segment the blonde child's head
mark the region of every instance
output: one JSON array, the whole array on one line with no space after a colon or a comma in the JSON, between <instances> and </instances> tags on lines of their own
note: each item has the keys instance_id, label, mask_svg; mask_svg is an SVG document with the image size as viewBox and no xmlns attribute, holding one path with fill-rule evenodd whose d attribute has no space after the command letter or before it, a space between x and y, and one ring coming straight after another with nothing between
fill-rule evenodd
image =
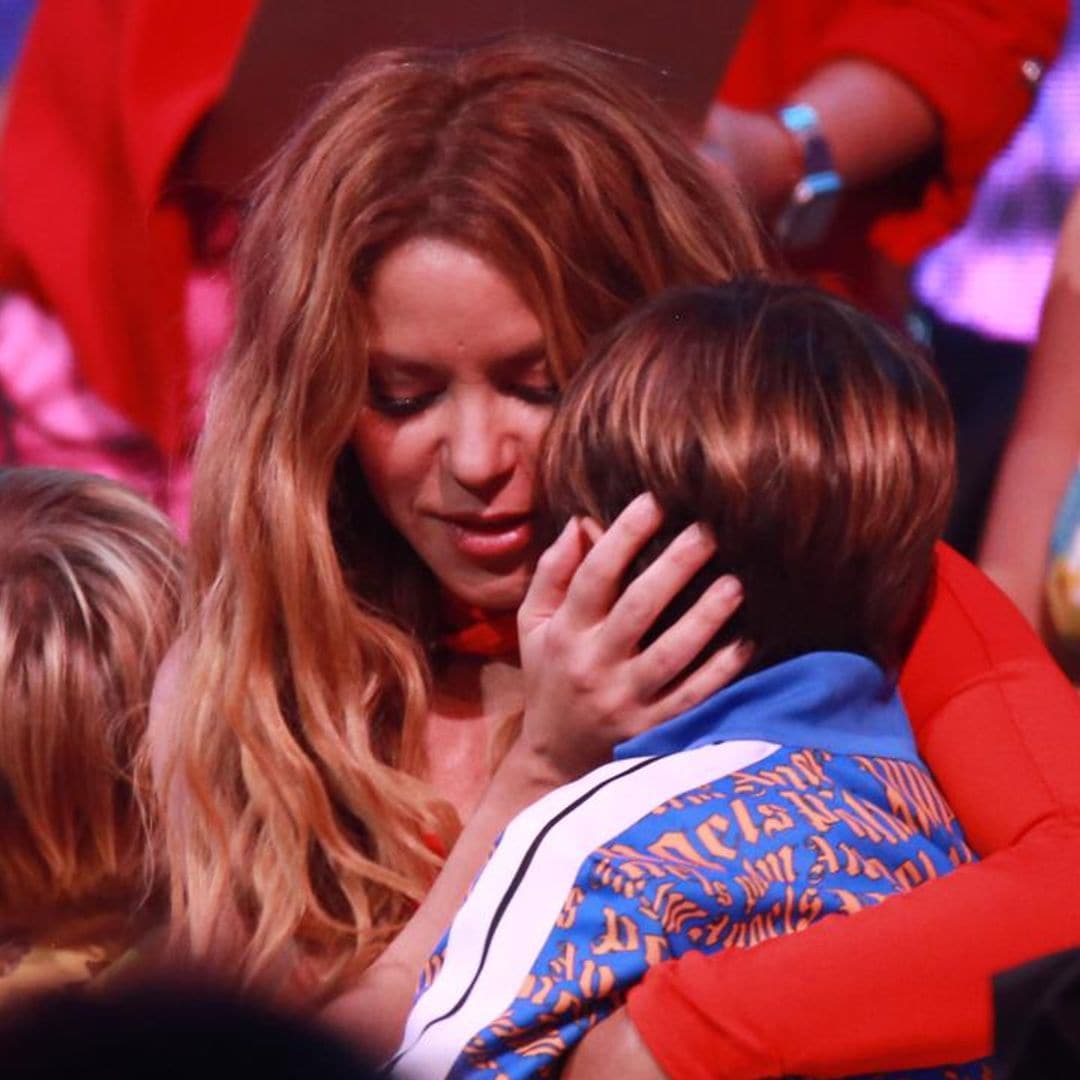
<instances>
[{"instance_id":1,"label":"blonde child's head","mask_svg":"<svg viewBox=\"0 0 1080 1080\"><path fill-rule=\"evenodd\" d=\"M176 629L180 547L167 520L132 492L102 477L65 471L28 468L0 471L0 923L36 922L52 912L137 904L146 891L146 843L136 790L136 766L143 740L153 676Z\"/></svg>"}]
</instances>

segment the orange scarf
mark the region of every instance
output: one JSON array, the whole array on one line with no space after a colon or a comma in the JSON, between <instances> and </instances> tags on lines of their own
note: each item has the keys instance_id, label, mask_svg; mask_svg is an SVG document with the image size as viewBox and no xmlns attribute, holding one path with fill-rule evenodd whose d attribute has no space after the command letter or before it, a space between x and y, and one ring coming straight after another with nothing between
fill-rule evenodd
<instances>
[{"instance_id":1,"label":"orange scarf","mask_svg":"<svg viewBox=\"0 0 1080 1080\"><path fill-rule=\"evenodd\" d=\"M441 621L445 629L438 639L439 646L453 655L485 658L517 657L518 643L516 612L493 612L468 604L443 591L441 605Z\"/></svg>"}]
</instances>

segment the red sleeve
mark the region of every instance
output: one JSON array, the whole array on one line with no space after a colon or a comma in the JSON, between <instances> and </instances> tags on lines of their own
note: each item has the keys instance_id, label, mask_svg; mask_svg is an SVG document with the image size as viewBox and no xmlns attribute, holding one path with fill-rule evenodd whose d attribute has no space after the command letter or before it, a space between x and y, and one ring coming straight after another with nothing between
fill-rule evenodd
<instances>
[{"instance_id":1,"label":"red sleeve","mask_svg":"<svg viewBox=\"0 0 1080 1080\"><path fill-rule=\"evenodd\" d=\"M910 82L933 106L942 119L947 171L955 178L977 180L993 155L1003 146L1031 107L1033 80L1025 74L1025 64L1032 59L1044 68L1055 58L1069 17L1067 0L984 0L980 4L964 0L856 0L825 34L816 55L814 67L848 55L872 61Z\"/></svg>"},{"instance_id":2,"label":"red sleeve","mask_svg":"<svg viewBox=\"0 0 1080 1080\"><path fill-rule=\"evenodd\" d=\"M914 86L931 103L942 124L942 175L926 192L925 229L919 229L908 214L882 219L871 239L904 266L966 215L978 183L989 163L1003 149L1030 109L1038 74L1056 57L1068 20L1068 0L985 0L979 4L964 0L856 0L823 37L815 65L846 56L856 56L880 64Z\"/></svg>"},{"instance_id":3,"label":"red sleeve","mask_svg":"<svg viewBox=\"0 0 1080 1080\"><path fill-rule=\"evenodd\" d=\"M789 97L813 71L834 60L853 57L871 61L909 82L933 107L942 121L942 166L925 187L874 196L879 212L867 242L900 265L908 265L928 246L964 220L981 175L1024 118L1033 103L1032 61L1044 68L1056 57L1068 21L1068 0L801 0L798 6L783 0L757 0L749 23L720 89L721 100L746 109L773 108Z\"/></svg>"},{"instance_id":4,"label":"red sleeve","mask_svg":"<svg viewBox=\"0 0 1080 1080\"><path fill-rule=\"evenodd\" d=\"M31 24L12 84L0 155L0 286L27 291L59 317L76 351L80 372L92 389L171 454L181 451L191 436L188 412L189 350L182 317L184 291L192 263L188 221L178 203L163 198L164 180L191 132L225 91L256 5L255 0L41 0Z\"/></svg>"},{"instance_id":5,"label":"red sleeve","mask_svg":"<svg viewBox=\"0 0 1080 1080\"><path fill-rule=\"evenodd\" d=\"M692 955L653 970L628 1000L631 1018L661 1066L671 1077L756 1077L795 1073L829 1076L967 1061L990 1053L992 1033L991 974L1080 942L1080 893L1075 884L1080 859L1080 701L1015 608L986 578L952 551L940 549L935 600L900 681L921 750L983 860L851 918L831 918L803 933L746 950L711 956Z\"/></svg>"}]
</instances>

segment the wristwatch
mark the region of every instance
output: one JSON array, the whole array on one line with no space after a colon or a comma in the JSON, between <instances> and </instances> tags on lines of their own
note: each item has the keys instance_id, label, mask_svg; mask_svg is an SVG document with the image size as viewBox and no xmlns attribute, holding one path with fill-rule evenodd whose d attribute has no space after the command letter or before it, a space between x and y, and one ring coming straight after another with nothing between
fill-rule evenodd
<instances>
[{"instance_id":1,"label":"wristwatch","mask_svg":"<svg viewBox=\"0 0 1080 1080\"><path fill-rule=\"evenodd\" d=\"M841 178L835 170L829 145L820 128L816 108L804 102L783 106L776 114L778 120L794 139L801 153L802 175L793 188L788 203L774 224L774 232L782 247L793 250L812 247L823 239L833 219L843 186Z\"/></svg>"}]
</instances>

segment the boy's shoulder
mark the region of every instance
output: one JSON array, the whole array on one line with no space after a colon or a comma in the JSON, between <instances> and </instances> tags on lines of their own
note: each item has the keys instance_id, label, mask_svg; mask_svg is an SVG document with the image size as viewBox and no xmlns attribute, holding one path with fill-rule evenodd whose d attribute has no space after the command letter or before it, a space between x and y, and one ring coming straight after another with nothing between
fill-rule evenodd
<instances>
[{"instance_id":1,"label":"boy's shoulder","mask_svg":"<svg viewBox=\"0 0 1080 1080\"><path fill-rule=\"evenodd\" d=\"M633 828L684 796L722 777L761 762L777 751L776 744L748 740L694 748L683 753L613 761L550 793L517 815L508 825L458 913L432 964L408 1021L397 1065L402 1075L445 1075L464 1046L473 1046L458 1062L476 1058L475 1036L496 1055L524 1053L517 1031L537 1034L550 1028L550 1008L561 1002L568 1023L582 1016L570 1003L578 992L596 1006L607 1000L619 982L629 985L626 966L635 956L624 949L619 978L608 978L608 964L581 970L576 959L592 949L593 925L603 914L608 889L597 869L610 845L634 838Z\"/></svg>"},{"instance_id":2,"label":"boy's shoulder","mask_svg":"<svg viewBox=\"0 0 1080 1080\"><path fill-rule=\"evenodd\" d=\"M805 899L825 890L851 895L841 908L857 910L857 896L870 893L875 901L889 892L902 891L972 858L954 815L924 764L902 759L738 740L722 744L729 769L698 780L697 769L720 758L701 747L670 756L666 765L686 777L686 786L655 804L583 856L572 894L559 919L568 926L575 910L592 899L615 911L624 908L657 920L671 954L700 947L703 939L718 947L756 943L739 932L720 934L721 910L730 909L732 927L749 913L767 913L760 931L770 937L767 923L780 918L776 933L800 929L769 904L791 889ZM685 905L674 922L655 905L674 896L696 905L694 918Z\"/></svg>"}]
</instances>

